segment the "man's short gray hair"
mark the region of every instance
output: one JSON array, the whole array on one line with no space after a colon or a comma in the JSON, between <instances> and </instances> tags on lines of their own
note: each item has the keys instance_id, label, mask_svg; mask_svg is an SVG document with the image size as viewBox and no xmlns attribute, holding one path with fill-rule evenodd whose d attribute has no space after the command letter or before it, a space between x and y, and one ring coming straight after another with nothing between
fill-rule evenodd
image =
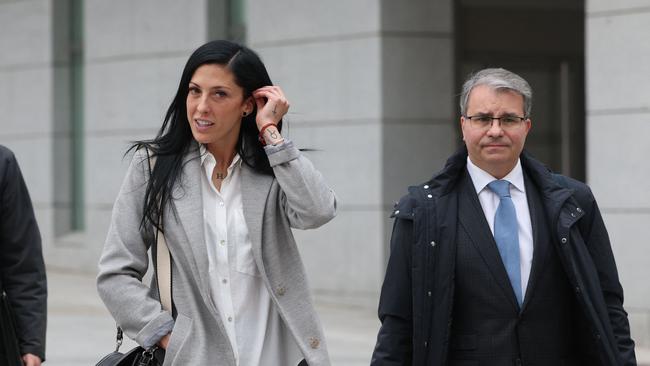
<instances>
[{"instance_id":1,"label":"man's short gray hair","mask_svg":"<svg viewBox=\"0 0 650 366\"><path fill-rule=\"evenodd\" d=\"M532 106L532 90L528 82L518 75L502 68L487 68L479 71L469 76L463 85L462 92L460 98L460 105L461 115L466 116L468 99L471 91L474 87L481 85L486 85L495 90L511 90L523 96L524 102L524 117L529 118Z\"/></svg>"}]
</instances>

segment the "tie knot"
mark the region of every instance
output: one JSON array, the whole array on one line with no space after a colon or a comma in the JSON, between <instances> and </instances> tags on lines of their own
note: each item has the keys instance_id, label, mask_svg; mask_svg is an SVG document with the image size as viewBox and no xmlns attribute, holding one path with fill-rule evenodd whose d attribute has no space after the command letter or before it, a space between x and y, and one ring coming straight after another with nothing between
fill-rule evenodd
<instances>
[{"instance_id":1,"label":"tie knot","mask_svg":"<svg viewBox=\"0 0 650 366\"><path fill-rule=\"evenodd\" d=\"M509 185L510 187L510 182L506 180L494 180L488 184L488 187L501 198L506 197L510 197L510 192Z\"/></svg>"}]
</instances>

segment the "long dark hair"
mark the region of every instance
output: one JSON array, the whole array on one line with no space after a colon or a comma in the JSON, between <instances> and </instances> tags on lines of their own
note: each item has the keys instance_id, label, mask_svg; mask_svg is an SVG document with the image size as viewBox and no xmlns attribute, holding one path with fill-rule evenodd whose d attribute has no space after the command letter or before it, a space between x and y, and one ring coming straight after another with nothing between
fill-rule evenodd
<instances>
[{"instance_id":1,"label":"long dark hair","mask_svg":"<svg viewBox=\"0 0 650 366\"><path fill-rule=\"evenodd\" d=\"M273 84L264 65L256 53L243 45L224 40L217 40L204 44L193 52L184 67L177 92L166 113L162 126L154 139L150 140L135 141L126 153L134 149L146 148L156 161L146 188L141 226L142 229L151 224L163 231L160 218L170 200L174 185L180 182L184 158L192 146L194 140L187 116L186 101L188 94L190 81L196 69L205 64L216 64L225 66L233 73L236 84L244 90L244 99L252 96L253 90ZM253 102L254 108L253 112L242 118L241 126L236 149L243 162L254 170L263 174L273 175L266 153L258 140L258 131L256 123L256 108ZM281 130L282 120L277 127Z\"/></svg>"}]
</instances>

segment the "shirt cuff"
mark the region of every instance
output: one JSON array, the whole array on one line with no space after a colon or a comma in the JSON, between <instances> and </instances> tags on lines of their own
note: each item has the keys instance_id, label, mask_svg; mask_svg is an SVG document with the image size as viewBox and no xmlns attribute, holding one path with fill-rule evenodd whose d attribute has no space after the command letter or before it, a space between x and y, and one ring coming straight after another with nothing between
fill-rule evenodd
<instances>
[{"instance_id":1,"label":"shirt cuff","mask_svg":"<svg viewBox=\"0 0 650 366\"><path fill-rule=\"evenodd\" d=\"M267 145L263 147L269 159L270 166L272 167L298 158L300 154L299 155L299 150L295 148L293 142L285 138L283 142L279 144L275 145Z\"/></svg>"},{"instance_id":2,"label":"shirt cuff","mask_svg":"<svg viewBox=\"0 0 650 366\"><path fill-rule=\"evenodd\" d=\"M175 323L174 320L169 320L161 325L157 330L155 330L153 334L143 342L142 347L147 349L155 345L158 341L171 332Z\"/></svg>"}]
</instances>

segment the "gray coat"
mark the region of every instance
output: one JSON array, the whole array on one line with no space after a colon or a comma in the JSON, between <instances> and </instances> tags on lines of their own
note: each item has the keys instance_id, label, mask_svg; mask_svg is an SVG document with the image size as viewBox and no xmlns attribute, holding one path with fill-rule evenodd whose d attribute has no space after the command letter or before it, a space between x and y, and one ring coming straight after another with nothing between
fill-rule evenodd
<instances>
[{"instance_id":1,"label":"gray coat","mask_svg":"<svg viewBox=\"0 0 650 366\"><path fill-rule=\"evenodd\" d=\"M235 365L234 355L216 307L211 299L208 274L208 259L204 230L201 184L201 170L198 149L196 145L186 157L180 184L176 184L171 204L165 210L163 223L167 242L172 258L172 296L177 315L174 321L169 313L161 309L154 283L150 287L141 282L148 267L147 251L152 241L138 229L142 215L146 181L149 175L145 152L136 152L114 206L111 224L100 261L97 285L100 296L115 319L129 337L143 346L162 336L156 333L166 322L175 321L164 365ZM333 218L335 214L336 202L334 194L326 185L321 175L290 141L280 146L267 148L268 157L276 177L259 174L242 163L241 184L244 216L252 243L254 259L275 306L309 365L314 366L330 364L322 329L314 308L304 268L290 228L306 229L319 227Z\"/></svg>"}]
</instances>

